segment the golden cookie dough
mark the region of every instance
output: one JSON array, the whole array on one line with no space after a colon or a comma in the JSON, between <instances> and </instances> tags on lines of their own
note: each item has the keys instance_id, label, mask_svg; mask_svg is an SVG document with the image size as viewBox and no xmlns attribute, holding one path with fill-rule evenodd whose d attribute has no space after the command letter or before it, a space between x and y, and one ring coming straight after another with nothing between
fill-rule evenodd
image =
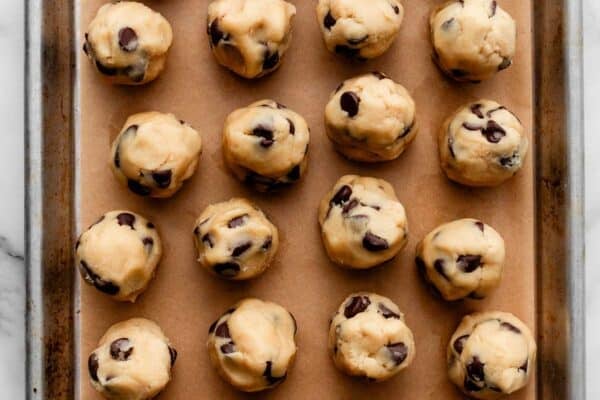
<instances>
[{"instance_id":1,"label":"golden cookie dough","mask_svg":"<svg viewBox=\"0 0 600 400\"><path fill-rule=\"evenodd\" d=\"M207 346L211 362L221 377L230 384L239 390L247 392L255 392L275 387L285 380L294 360L297 348L295 341L295 336L297 329L296 322L292 314L278 304L257 299L248 298L239 302L226 312L210 326Z\"/></svg>"},{"instance_id":2,"label":"golden cookie dough","mask_svg":"<svg viewBox=\"0 0 600 400\"><path fill-rule=\"evenodd\" d=\"M504 239L491 227L478 220L468 218L453 221L442 225L427 234L417 247L416 263L424 279L433 286L435 291L446 300L451 301L462 299L468 297L479 299L486 297L501 282L505 256Z\"/></svg>"},{"instance_id":3,"label":"golden cookie dough","mask_svg":"<svg viewBox=\"0 0 600 400\"><path fill-rule=\"evenodd\" d=\"M491 311L476 313L465 316L453 335L448 345L447 356L448 373L451 381L467 395L472 398L486 400L495 400L517 391L526 386L530 376L536 365L536 343L528 327L514 315L503 312Z\"/></svg>"},{"instance_id":4,"label":"golden cookie dough","mask_svg":"<svg viewBox=\"0 0 600 400\"><path fill-rule=\"evenodd\" d=\"M141 318L134 318L112 325L100 340L98 347L91 354L88 359L88 369L91 383L95 389L108 399L115 400L144 400L153 398L164 389L171 379L171 370L176 360L177 352L171 345L169 340L158 325L152 321Z\"/></svg>"},{"instance_id":5,"label":"golden cookie dough","mask_svg":"<svg viewBox=\"0 0 600 400\"><path fill-rule=\"evenodd\" d=\"M135 302L136 298L146 289L154 275L162 254L162 247L160 238L155 226L144 217L129 211L118 210L106 213L80 236L76 244L76 263L85 282L116 300Z\"/></svg>"},{"instance_id":6,"label":"golden cookie dough","mask_svg":"<svg viewBox=\"0 0 600 400\"><path fill-rule=\"evenodd\" d=\"M482 99L459 108L455 113L446 120L439 133L439 150L441 166L450 180L466 185L478 187L485 186L496 186L508 180L521 169L528 150L528 141L521 123L517 117L505 107L493 101Z\"/></svg>"},{"instance_id":7,"label":"golden cookie dough","mask_svg":"<svg viewBox=\"0 0 600 400\"><path fill-rule=\"evenodd\" d=\"M305 120L299 114L272 100L262 100L253 103L246 107L235 110L226 118L223 134L223 151L225 162L234 175L241 181L250 185L259 191L274 191L290 185L300 179L306 173L308 148L310 136L309 129Z\"/></svg>"},{"instance_id":8,"label":"golden cookie dough","mask_svg":"<svg viewBox=\"0 0 600 400\"><path fill-rule=\"evenodd\" d=\"M493 77L496 73L509 67L515 54L517 30L515 22L511 16L499 6L497 0L452 0L436 8L432 13L430 17L431 36L434 49L434 59L440 68L449 76L458 81L465 81L476 82Z\"/></svg>"},{"instance_id":9,"label":"golden cookie dough","mask_svg":"<svg viewBox=\"0 0 600 400\"><path fill-rule=\"evenodd\" d=\"M344 267L356 269L367 269L378 265L393 258L406 245L408 238L408 224L404 208L397 198L393 188L389 183L383 180L369 177L362 177L354 175L346 175L339 179L330 192L322 199L319 209L319 221L323 241L327 254L332 261Z\"/></svg>"},{"instance_id":10,"label":"golden cookie dough","mask_svg":"<svg viewBox=\"0 0 600 400\"><path fill-rule=\"evenodd\" d=\"M195 223L194 238L198 254L198 260L203 268L223 278L235 280L243 280L256 277L264 272L270 265L278 249L279 239L278 231L261 210L247 200L239 198L235 198L228 201L210 205L202 212Z\"/></svg>"},{"instance_id":11,"label":"golden cookie dough","mask_svg":"<svg viewBox=\"0 0 600 400\"><path fill-rule=\"evenodd\" d=\"M210 46L215 57L220 64L241 76L247 78L257 78L272 72L278 68L284 54L289 47L292 34L292 20L296 13L296 7L288 2L281 0L215 0L208 6L208 26L207 30Z\"/></svg>"},{"instance_id":12,"label":"golden cookie dough","mask_svg":"<svg viewBox=\"0 0 600 400\"><path fill-rule=\"evenodd\" d=\"M331 96L325 110L325 124L327 134L337 150L348 158L356 161L373 162L393 160L399 156L416 136L417 131L414 101L406 89L380 72L373 72L344 81Z\"/></svg>"},{"instance_id":13,"label":"golden cookie dough","mask_svg":"<svg viewBox=\"0 0 600 400\"><path fill-rule=\"evenodd\" d=\"M202 147L201 135L184 121L177 119L174 115L156 112L145 112L130 116L112 145L110 161L111 169L119 181L137 195L161 198L169 197L179 190L185 181L193 175L197 166Z\"/></svg>"},{"instance_id":14,"label":"golden cookie dough","mask_svg":"<svg viewBox=\"0 0 600 400\"><path fill-rule=\"evenodd\" d=\"M122 1L115 3L109 3L102 6L90 24L85 35L84 51L99 72L106 76L108 80L116 84L139 85L152 81L161 73L165 66L167 55L173 39L172 29L169 23L162 15L139 2L127 1Z\"/></svg>"},{"instance_id":15,"label":"golden cookie dough","mask_svg":"<svg viewBox=\"0 0 600 400\"><path fill-rule=\"evenodd\" d=\"M321 29L327 49L332 52L356 59L370 59L381 55L389 49L398 33L403 19L404 10L399 0L319 0L316 8L318 23Z\"/></svg>"},{"instance_id":16,"label":"golden cookie dough","mask_svg":"<svg viewBox=\"0 0 600 400\"><path fill-rule=\"evenodd\" d=\"M342 303L331 321L330 325L328 346L336 366L342 371L352 376L364 377L370 380L382 381L390 378L411 364L416 354L416 348L412 332L405 323L404 316L396 305L388 298L373 293L361 292L348 296Z\"/></svg>"}]
</instances>

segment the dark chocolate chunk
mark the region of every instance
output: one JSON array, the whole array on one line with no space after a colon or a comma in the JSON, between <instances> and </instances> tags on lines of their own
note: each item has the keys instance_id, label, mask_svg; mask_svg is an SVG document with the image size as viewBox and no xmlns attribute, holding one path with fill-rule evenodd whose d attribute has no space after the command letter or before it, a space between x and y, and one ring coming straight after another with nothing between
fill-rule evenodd
<instances>
[{"instance_id":1,"label":"dark chocolate chunk","mask_svg":"<svg viewBox=\"0 0 600 400\"><path fill-rule=\"evenodd\" d=\"M372 71L372 75L373 75L379 79L382 80L387 78L387 77L384 73L377 71Z\"/></svg>"},{"instance_id":2,"label":"dark chocolate chunk","mask_svg":"<svg viewBox=\"0 0 600 400\"><path fill-rule=\"evenodd\" d=\"M145 237L142 241L145 247L147 252L150 252L154 244L154 240L150 237Z\"/></svg>"},{"instance_id":3,"label":"dark chocolate chunk","mask_svg":"<svg viewBox=\"0 0 600 400\"><path fill-rule=\"evenodd\" d=\"M458 69L454 68L456 69L451 69L450 72L451 75L456 78L463 78L468 75L468 72L461 69Z\"/></svg>"},{"instance_id":4,"label":"dark chocolate chunk","mask_svg":"<svg viewBox=\"0 0 600 400\"><path fill-rule=\"evenodd\" d=\"M150 229L154 229L155 227L155 225L151 222L147 222L146 227Z\"/></svg>"},{"instance_id":5,"label":"dark chocolate chunk","mask_svg":"<svg viewBox=\"0 0 600 400\"><path fill-rule=\"evenodd\" d=\"M244 214L242 215L234 218L229 221L227 225L230 229L236 228L244 225L245 224L248 217L248 214Z\"/></svg>"},{"instance_id":6,"label":"dark chocolate chunk","mask_svg":"<svg viewBox=\"0 0 600 400\"><path fill-rule=\"evenodd\" d=\"M509 169L514 167L514 166L519 164L520 158L518 151L515 151L512 155L505 157L501 157L499 160L500 164L504 167Z\"/></svg>"},{"instance_id":7,"label":"dark chocolate chunk","mask_svg":"<svg viewBox=\"0 0 600 400\"><path fill-rule=\"evenodd\" d=\"M323 24L326 29L330 30L330 28L336 24L336 20L332 15L330 10L324 18L323 23Z\"/></svg>"},{"instance_id":8,"label":"dark chocolate chunk","mask_svg":"<svg viewBox=\"0 0 600 400\"><path fill-rule=\"evenodd\" d=\"M215 335L218 337L227 338L231 338L227 322L224 322L218 326L215 331Z\"/></svg>"},{"instance_id":9,"label":"dark chocolate chunk","mask_svg":"<svg viewBox=\"0 0 600 400\"><path fill-rule=\"evenodd\" d=\"M117 75L118 71L118 69L105 66L100 61L96 60L95 62L97 70L100 72L105 75L109 76L113 76Z\"/></svg>"},{"instance_id":10,"label":"dark chocolate chunk","mask_svg":"<svg viewBox=\"0 0 600 400\"><path fill-rule=\"evenodd\" d=\"M528 360L529 362L528 358L518 369L524 371L522 372L527 373L528 369Z\"/></svg>"},{"instance_id":11,"label":"dark chocolate chunk","mask_svg":"<svg viewBox=\"0 0 600 400\"><path fill-rule=\"evenodd\" d=\"M287 374L286 372L283 376L278 377L274 377L272 374L272 363L271 361L267 361L265 369L263 373L263 375L266 379L269 384L269 385L273 385L278 384L287 378Z\"/></svg>"},{"instance_id":12,"label":"dark chocolate chunk","mask_svg":"<svg viewBox=\"0 0 600 400\"><path fill-rule=\"evenodd\" d=\"M136 194L142 196L146 196L150 195L152 189L132 179L128 179L127 185L130 190Z\"/></svg>"},{"instance_id":13,"label":"dark chocolate chunk","mask_svg":"<svg viewBox=\"0 0 600 400\"><path fill-rule=\"evenodd\" d=\"M343 45L336 45L335 50L336 53L344 56L349 58L360 59L360 50Z\"/></svg>"},{"instance_id":14,"label":"dark chocolate chunk","mask_svg":"<svg viewBox=\"0 0 600 400\"><path fill-rule=\"evenodd\" d=\"M114 160L114 164L116 168L120 168L120 160L119 147L118 145L115 151Z\"/></svg>"},{"instance_id":15,"label":"dark chocolate chunk","mask_svg":"<svg viewBox=\"0 0 600 400\"><path fill-rule=\"evenodd\" d=\"M208 233L207 233L201 239L204 245L210 247L211 249L214 245L212 238L212 236Z\"/></svg>"},{"instance_id":16,"label":"dark chocolate chunk","mask_svg":"<svg viewBox=\"0 0 600 400\"><path fill-rule=\"evenodd\" d=\"M88 368L89 374L92 380L98 382L98 375L97 375L99 367L99 361L97 356L94 352L89 356L88 361Z\"/></svg>"},{"instance_id":17,"label":"dark chocolate chunk","mask_svg":"<svg viewBox=\"0 0 600 400\"><path fill-rule=\"evenodd\" d=\"M234 249L232 252L232 256L234 257L238 257L252 247L252 242L248 241L248 242L242 244L234 248Z\"/></svg>"},{"instance_id":18,"label":"dark chocolate chunk","mask_svg":"<svg viewBox=\"0 0 600 400\"><path fill-rule=\"evenodd\" d=\"M219 28L219 24L217 19L215 19L209 26L208 32L211 38L211 45L216 46L219 42L220 41L226 37L226 36Z\"/></svg>"},{"instance_id":19,"label":"dark chocolate chunk","mask_svg":"<svg viewBox=\"0 0 600 400\"><path fill-rule=\"evenodd\" d=\"M359 205L359 203L357 199L352 199L351 201L346 203L343 208L342 211L343 214L347 214L353 209L357 206Z\"/></svg>"},{"instance_id":20,"label":"dark chocolate chunk","mask_svg":"<svg viewBox=\"0 0 600 400\"><path fill-rule=\"evenodd\" d=\"M392 6L395 13L395 14L399 14L400 13L400 9L399 6L395 5Z\"/></svg>"},{"instance_id":21,"label":"dark chocolate chunk","mask_svg":"<svg viewBox=\"0 0 600 400\"><path fill-rule=\"evenodd\" d=\"M128 338L119 338L112 342L110 346L110 352L111 358L117 361L124 361L128 360L132 353L134 348Z\"/></svg>"},{"instance_id":22,"label":"dark chocolate chunk","mask_svg":"<svg viewBox=\"0 0 600 400\"><path fill-rule=\"evenodd\" d=\"M466 391L471 392L477 392L483 390L484 388L483 386L479 386L474 382L467 376L464 381L464 387Z\"/></svg>"},{"instance_id":23,"label":"dark chocolate chunk","mask_svg":"<svg viewBox=\"0 0 600 400\"><path fill-rule=\"evenodd\" d=\"M295 181L299 179L300 179L301 170L300 165L296 165L288 172L287 176L290 180Z\"/></svg>"},{"instance_id":24,"label":"dark chocolate chunk","mask_svg":"<svg viewBox=\"0 0 600 400\"><path fill-rule=\"evenodd\" d=\"M482 129L482 133L490 143L498 143L506 134L506 132L498 123L493 120L489 120L486 127Z\"/></svg>"},{"instance_id":25,"label":"dark chocolate chunk","mask_svg":"<svg viewBox=\"0 0 600 400\"><path fill-rule=\"evenodd\" d=\"M153 172L152 175L153 180L154 180L159 188L167 188L170 186L172 177L172 172L169 168L169 170L157 171Z\"/></svg>"},{"instance_id":26,"label":"dark chocolate chunk","mask_svg":"<svg viewBox=\"0 0 600 400\"><path fill-rule=\"evenodd\" d=\"M506 69L512 65L512 61L511 59L507 57L503 57L503 59L501 63L498 67L499 72L500 71Z\"/></svg>"},{"instance_id":27,"label":"dark chocolate chunk","mask_svg":"<svg viewBox=\"0 0 600 400\"><path fill-rule=\"evenodd\" d=\"M521 334L521 330L512 324L508 322L501 322L500 325L501 327L510 331L517 334Z\"/></svg>"},{"instance_id":28,"label":"dark chocolate chunk","mask_svg":"<svg viewBox=\"0 0 600 400\"><path fill-rule=\"evenodd\" d=\"M234 343L233 342L229 342L222 345L221 345L220 349L223 354L229 354L233 353L237 351Z\"/></svg>"},{"instance_id":29,"label":"dark chocolate chunk","mask_svg":"<svg viewBox=\"0 0 600 400\"><path fill-rule=\"evenodd\" d=\"M168 349L170 357L171 367L175 364L177 357L178 354L175 348L168 346Z\"/></svg>"},{"instance_id":30,"label":"dark chocolate chunk","mask_svg":"<svg viewBox=\"0 0 600 400\"><path fill-rule=\"evenodd\" d=\"M400 315L396 313L387 307L382 303L378 303L378 310L385 319L393 318L396 319L400 319Z\"/></svg>"},{"instance_id":31,"label":"dark chocolate chunk","mask_svg":"<svg viewBox=\"0 0 600 400\"><path fill-rule=\"evenodd\" d=\"M130 213L119 213L116 218L119 225L121 226L126 225L130 227L130 228L134 230L134 224L136 219L134 215Z\"/></svg>"},{"instance_id":32,"label":"dark chocolate chunk","mask_svg":"<svg viewBox=\"0 0 600 400\"><path fill-rule=\"evenodd\" d=\"M470 379L475 382L483 382L485 379L484 369L484 365L477 356L474 356L471 362L466 366L467 374Z\"/></svg>"},{"instance_id":33,"label":"dark chocolate chunk","mask_svg":"<svg viewBox=\"0 0 600 400\"><path fill-rule=\"evenodd\" d=\"M118 35L118 42L121 49L126 52L132 52L136 50L138 46L138 37L136 33L131 27L126 27L119 30Z\"/></svg>"},{"instance_id":34,"label":"dark chocolate chunk","mask_svg":"<svg viewBox=\"0 0 600 400\"><path fill-rule=\"evenodd\" d=\"M495 16L496 15L497 7L497 1L495 0L493 0L490 5L490 9L489 16L491 18Z\"/></svg>"},{"instance_id":35,"label":"dark chocolate chunk","mask_svg":"<svg viewBox=\"0 0 600 400\"><path fill-rule=\"evenodd\" d=\"M273 132L271 128L263 125L259 125L253 129L252 133L253 135L261 138L260 144L261 146L266 148L271 146L274 142L273 136Z\"/></svg>"},{"instance_id":36,"label":"dark chocolate chunk","mask_svg":"<svg viewBox=\"0 0 600 400\"><path fill-rule=\"evenodd\" d=\"M482 222L478 221L476 221L475 224L477 227L477 228L481 230L481 232L484 232L484 224Z\"/></svg>"},{"instance_id":37,"label":"dark chocolate chunk","mask_svg":"<svg viewBox=\"0 0 600 400\"><path fill-rule=\"evenodd\" d=\"M350 300L346 305L344 311L344 316L349 319L360 313L365 311L371 303L369 297L365 295L359 296L353 296Z\"/></svg>"},{"instance_id":38,"label":"dark chocolate chunk","mask_svg":"<svg viewBox=\"0 0 600 400\"><path fill-rule=\"evenodd\" d=\"M330 202L331 204L340 205L349 200L349 199L352 194L352 189L347 185L343 185L334 196L331 200Z\"/></svg>"},{"instance_id":39,"label":"dark chocolate chunk","mask_svg":"<svg viewBox=\"0 0 600 400\"><path fill-rule=\"evenodd\" d=\"M399 343L389 344L386 346L390 353L391 359L397 364L395 365L399 365L407 358L408 352L408 348L404 343L400 342Z\"/></svg>"},{"instance_id":40,"label":"dark chocolate chunk","mask_svg":"<svg viewBox=\"0 0 600 400\"><path fill-rule=\"evenodd\" d=\"M462 352L464 348L465 343L469 337L469 335L464 335L458 338L457 338L453 344L453 347L456 352L460 355Z\"/></svg>"},{"instance_id":41,"label":"dark chocolate chunk","mask_svg":"<svg viewBox=\"0 0 600 400\"><path fill-rule=\"evenodd\" d=\"M219 263L214 266L214 271L218 274L226 278L232 278L236 276L240 271L241 270L240 266L236 263L232 262L227 262L223 263Z\"/></svg>"},{"instance_id":42,"label":"dark chocolate chunk","mask_svg":"<svg viewBox=\"0 0 600 400\"><path fill-rule=\"evenodd\" d=\"M434 262L434 267L437 272L443 277L447 280L448 280L448 276L446 274L444 264L444 260L440 259L436 259Z\"/></svg>"},{"instance_id":43,"label":"dark chocolate chunk","mask_svg":"<svg viewBox=\"0 0 600 400\"><path fill-rule=\"evenodd\" d=\"M358 114L359 108L360 99L357 94L351 91L346 91L348 92L344 92L340 98L340 105L342 110L346 111L349 117L353 117Z\"/></svg>"},{"instance_id":44,"label":"dark chocolate chunk","mask_svg":"<svg viewBox=\"0 0 600 400\"><path fill-rule=\"evenodd\" d=\"M386 239L378 236L369 231L368 230L363 238L362 244L364 248L372 252L382 251L388 249L389 245Z\"/></svg>"},{"instance_id":45,"label":"dark chocolate chunk","mask_svg":"<svg viewBox=\"0 0 600 400\"><path fill-rule=\"evenodd\" d=\"M214 332L216 327L216 325L218 322L218 320L217 320L213 322L209 327L208 333L210 334Z\"/></svg>"},{"instance_id":46,"label":"dark chocolate chunk","mask_svg":"<svg viewBox=\"0 0 600 400\"><path fill-rule=\"evenodd\" d=\"M265 241L261 247L261 249L266 251L270 249L272 245L272 238L270 235Z\"/></svg>"},{"instance_id":47,"label":"dark chocolate chunk","mask_svg":"<svg viewBox=\"0 0 600 400\"><path fill-rule=\"evenodd\" d=\"M484 115L481 109L482 109L483 105L479 103L474 103L476 104L472 104L470 107L471 112L476 115L479 119L483 119L484 117Z\"/></svg>"},{"instance_id":48,"label":"dark chocolate chunk","mask_svg":"<svg viewBox=\"0 0 600 400\"><path fill-rule=\"evenodd\" d=\"M457 268L463 272L470 273L474 271L481 266L481 255L459 255L456 262Z\"/></svg>"},{"instance_id":49,"label":"dark chocolate chunk","mask_svg":"<svg viewBox=\"0 0 600 400\"><path fill-rule=\"evenodd\" d=\"M286 118L287 121L289 125L289 131L291 135L294 135L295 133L295 126L292 120L288 118Z\"/></svg>"},{"instance_id":50,"label":"dark chocolate chunk","mask_svg":"<svg viewBox=\"0 0 600 400\"><path fill-rule=\"evenodd\" d=\"M264 57L263 66L263 70L268 70L273 68L276 67L280 60L279 52L276 50L275 52L271 53L270 52L268 48L267 47L266 52Z\"/></svg>"},{"instance_id":51,"label":"dark chocolate chunk","mask_svg":"<svg viewBox=\"0 0 600 400\"><path fill-rule=\"evenodd\" d=\"M85 261L81 260L80 267L82 274L84 280L95 287L99 290L109 295L115 295L119 292L120 288L115 284L109 281L107 281L98 276L95 272L92 271Z\"/></svg>"}]
</instances>

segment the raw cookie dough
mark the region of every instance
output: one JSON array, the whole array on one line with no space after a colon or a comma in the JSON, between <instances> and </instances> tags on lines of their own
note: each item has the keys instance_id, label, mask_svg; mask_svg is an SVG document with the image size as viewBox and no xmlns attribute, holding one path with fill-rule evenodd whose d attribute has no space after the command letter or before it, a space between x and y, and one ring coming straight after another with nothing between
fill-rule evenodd
<instances>
[{"instance_id":1,"label":"raw cookie dough","mask_svg":"<svg viewBox=\"0 0 600 400\"><path fill-rule=\"evenodd\" d=\"M487 400L499 399L524 387L527 383L536 363L536 343L530 331L526 325L512 314L496 311L476 313L465 316L450 340L447 350L447 357L448 373L451 381L456 385L467 395L473 398Z\"/></svg>"},{"instance_id":2,"label":"raw cookie dough","mask_svg":"<svg viewBox=\"0 0 600 400\"><path fill-rule=\"evenodd\" d=\"M388 298L372 293L361 292L350 295L343 302L331 321L330 325L328 346L336 366L345 373L353 376L364 377L370 380L381 381L388 379L410 365L415 357L416 351L413 335L405 323L404 316L396 305Z\"/></svg>"},{"instance_id":3,"label":"raw cookie dough","mask_svg":"<svg viewBox=\"0 0 600 400\"><path fill-rule=\"evenodd\" d=\"M163 198L171 196L180 189L184 181L191 177L195 171L197 166L202 147L202 142L199 133L182 120L178 120L174 115L155 112L145 112L130 116L112 145L110 163L113 172L117 178L133 192L139 195Z\"/></svg>"},{"instance_id":4,"label":"raw cookie dough","mask_svg":"<svg viewBox=\"0 0 600 400\"><path fill-rule=\"evenodd\" d=\"M392 44L399 31L403 19L404 11L401 2L396 0L319 0L316 8L318 23L321 29L326 46L329 51L344 55L351 58L362 59L368 59L376 57L384 53Z\"/></svg>"},{"instance_id":5,"label":"raw cookie dough","mask_svg":"<svg viewBox=\"0 0 600 400\"><path fill-rule=\"evenodd\" d=\"M515 54L517 30L515 20L499 6L496 0L453 0L441 5L432 12L430 19L431 34L434 50L434 60L447 75L458 81L465 81L476 82L493 77L497 72L509 67Z\"/></svg>"},{"instance_id":6,"label":"raw cookie dough","mask_svg":"<svg viewBox=\"0 0 600 400\"><path fill-rule=\"evenodd\" d=\"M214 55L219 63L242 77L249 78L256 78L267 74L278 68L282 58L289 46L292 34L292 20L296 12L295 6L283 0L215 0L208 6L208 26L207 30L210 46Z\"/></svg>"},{"instance_id":7,"label":"raw cookie dough","mask_svg":"<svg viewBox=\"0 0 600 400\"><path fill-rule=\"evenodd\" d=\"M146 289L154 274L162 254L162 247L160 238L154 225L145 218L132 212L119 210L106 213L80 236L76 244L76 263L85 282L116 300L135 302L136 298Z\"/></svg>"},{"instance_id":8,"label":"raw cookie dough","mask_svg":"<svg viewBox=\"0 0 600 400\"><path fill-rule=\"evenodd\" d=\"M207 346L211 362L221 377L236 388L246 392L255 392L274 387L284 381L293 362L296 352L295 336L297 329L296 322L292 314L278 304L249 298L239 302L226 312L210 326Z\"/></svg>"},{"instance_id":9,"label":"raw cookie dough","mask_svg":"<svg viewBox=\"0 0 600 400\"><path fill-rule=\"evenodd\" d=\"M223 152L225 161L232 172L238 179L249 184L259 191L270 191L279 189L298 181L306 171L309 140L309 129L305 121L299 114L272 100L262 100L253 103L246 107L234 111L227 118L224 126L223 137Z\"/></svg>"},{"instance_id":10,"label":"raw cookie dough","mask_svg":"<svg viewBox=\"0 0 600 400\"><path fill-rule=\"evenodd\" d=\"M94 388L106 398L116 400L143 400L153 398L166 387L171 378L171 370L176 360L177 352L171 345L161 329L157 324L149 320L141 318L134 318L112 325L100 340L98 347L91 354L88 359L88 369L91 382Z\"/></svg>"},{"instance_id":11,"label":"raw cookie dough","mask_svg":"<svg viewBox=\"0 0 600 400\"><path fill-rule=\"evenodd\" d=\"M164 69L168 51L172 43L172 30L170 24L161 14L138 2L123 1L115 3L110 3L102 6L88 28L83 49L98 71L115 84L140 85L154 80Z\"/></svg>"},{"instance_id":12,"label":"raw cookie dough","mask_svg":"<svg viewBox=\"0 0 600 400\"><path fill-rule=\"evenodd\" d=\"M324 245L330 259L341 266L357 269L364 269L373 267L391 259L404 247L408 239L408 225L404 208L397 198L393 188L389 183L383 180L369 177L362 177L354 175L347 175L340 178L331 191L322 199L319 210L319 221Z\"/></svg>"},{"instance_id":13,"label":"raw cookie dough","mask_svg":"<svg viewBox=\"0 0 600 400\"><path fill-rule=\"evenodd\" d=\"M448 301L458 300L467 297L478 299L484 298L493 289L498 286L501 280L505 256L504 240L493 228L475 219L460 219L441 225L429 233L417 246L416 262L420 272L426 281L432 285L435 291Z\"/></svg>"},{"instance_id":14,"label":"raw cookie dough","mask_svg":"<svg viewBox=\"0 0 600 400\"><path fill-rule=\"evenodd\" d=\"M525 135L523 126L517 117L505 107L493 101L483 99L476 102L468 104L462 107L446 120L439 134L439 150L441 166L450 180L470 186L497 186L510 178L522 167L528 148L528 140Z\"/></svg>"},{"instance_id":15,"label":"raw cookie dough","mask_svg":"<svg viewBox=\"0 0 600 400\"><path fill-rule=\"evenodd\" d=\"M341 84L331 96L325 110L325 124L327 134L334 144L335 148L349 159L366 162L388 161L397 158L413 140L417 133L415 114L415 104L412 98L405 88L378 71L347 80Z\"/></svg>"},{"instance_id":16,"label":"raw cookie dough","mask_svg":"<svg viewBox=\"0 0 600 400\"><path fill-rule=\"evenodd\" d=\"M279 242L278 231L261 210L247 200L239 198L235 198L228 201L210 205L203 211L196 221L194 231L194 238L198 254L198 260L203 268L227 279L242 280L253 278L263 273L270 265L277 251Z\"/></svg>"}]
</instances>

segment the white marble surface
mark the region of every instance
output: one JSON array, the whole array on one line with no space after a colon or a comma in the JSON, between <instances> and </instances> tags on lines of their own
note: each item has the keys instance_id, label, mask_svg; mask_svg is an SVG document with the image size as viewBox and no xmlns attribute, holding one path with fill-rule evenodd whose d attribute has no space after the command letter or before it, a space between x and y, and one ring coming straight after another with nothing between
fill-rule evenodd
<instances>
[{"instance_id":1,"label":"white marble surface","mask_svg":"<svg viewBox=\"0 0 600 400\"><path fill-rule=\"evenodd\" d=\"M1 398L15 400L24 398L24 357L25 353L24 336L24 264L23 260L24 238L23 136L23 92L24 2L17 0L0 0L0 47L3 53L0 59L0 116L4 127L0 139L0 183L3 195L0 205L0 378ZM586 80L585 84L586 144L586 182L587 296L587 388L588 400L600 399L600 339L600 269L598 263L600 259L600 246L595 245L600 241L600 137L597 133L600 128L600 79L596 73L600 60L600 0L585 0L584 24L585 38L585 58Z\"/></svg>"}]
</instances>

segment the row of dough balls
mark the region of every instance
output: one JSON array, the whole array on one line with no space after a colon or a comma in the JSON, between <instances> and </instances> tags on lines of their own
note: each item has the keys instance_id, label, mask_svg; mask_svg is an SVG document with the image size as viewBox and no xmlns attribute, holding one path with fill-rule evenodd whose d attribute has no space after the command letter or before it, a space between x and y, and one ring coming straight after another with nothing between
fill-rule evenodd
<instances>
[{"instance_id":1,"label":"row of dough balls","mask_svg":"<svg viewBox=\"0 0 600 400\"><path fill-rule=\"evenodd\" d=\"M435 63L454 80L474 82L489 78L512 64L516 46L516 24L512 17L499 6L496 0L454 0L442 4L433 11L430 18L431 37ZM99 72L106 76L114 83L136 85L154 80L164 68L173 37L172 28L164 16L137 2L124 1L102 6L88 28L85 38L84 50ZM291 42L293 17L296 13L295 6L283 0L215 0L208 5L207 33L210 46L217 62L244 78L256 78L276 70ZM401 3L397 0L319 0L316 9L317 18L327 49L354 59L364 60L376 57L387 51L398 34L404 13Z\"/></svg>"},{"instance_id":2,"label":"row of dough balls","mask_svg":"<svg viewBox=\"0 0 600 400\"><path fill-rule=\"evenodd\" d=\"M331 95L325 110L325 125L327 134L337 151L353 161L376 162L392 160L400 156L417 135L417 121L414 101L405 88L378 72L363 75L344 81ZM272 100L261 100L234 111L225 120L222 139L224 161L235 177L262 192L279 190L299 180L307 171L310 130L304 118L292 110ZM496 186L506 181L521 169L528 149L528 141L519 119L508 109L493 101L484 99L462 106L447 119L441 128L438 137L440 163L447 176L453 181L470 186ZM138 195L164 198L172 196L196 170L202 147L201 135L188 124L172 115L155 112L146 112L130 116L112 144L110 165L117 179Z\"/></svg>"},{"instance_id":3,"label":"row of dough balls","mask_svg":"<svg viewBox=\"0 0 600 400\"><path fill-rule=\"evenodd\" d=\"M321 201L318 216L323 244L330 259L337 264L350 269L369 269L394 258L408 242L408 224L404 208L397 198L393 188L388 182L375 178L346 175L341 178ZM162 255L162 243L156 227L145 218L133 212L119 210L108 212L81 234L76 244L76 263L85 281L118 301L133 301L146 289L153 277ZM423 277L445 300L452 301L467 298L483 298L501 282L505 255L504 240L492 227L478 220L466 218L441 225L425 236L416 249L416 264ZM193 232L199 263L206 270L224 279L243 280L254 278L262 274L272 263L279 246L279 230L257 206L244 199L235 198L227 201L210 205L198 216Z\"/></svg>"},{"instance_id":4,"label":"row of dough balls","mask_svg":"<svg viewBox=\"0 0 600 400\"><path fill-rule=\"evenodd\" d=\"M222 378L238 390L252 392L273 388L285 380L291 369L297 350L295 338L298 328L296 321L292 314L276 303L249 298L235 304L210 325L208 334L207 349L211 363ZM505 312L489 311L465 316L450 339L447 348L447 369L450 380L468 396L478 399L497 399L520 389L526 385L535 366L536 343L528 327L514 315ZM336 367L348 375L363 378L369 381L385 381L411 365L416 356L416 348L413 335L397 305L388 298L374 293L360 292L349 295L342 303L331 319L328 340L328 349ZM178 353L157 324L147 319L135 318L112 325L88 358L89 375L93 387L109 400L145 400L156 396L169 382Z\"/></svg>"}]
</instances>

